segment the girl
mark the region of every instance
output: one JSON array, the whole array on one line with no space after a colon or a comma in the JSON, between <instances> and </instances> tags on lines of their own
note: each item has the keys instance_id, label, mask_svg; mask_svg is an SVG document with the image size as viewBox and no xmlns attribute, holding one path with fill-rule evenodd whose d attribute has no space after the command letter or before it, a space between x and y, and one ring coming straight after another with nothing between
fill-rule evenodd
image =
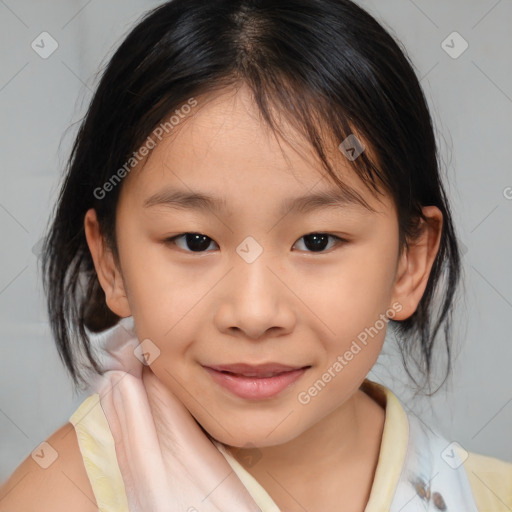
<instances>
[{"instance_id":1,"label":"girl","mask_svg":"<svg viewBox=\"0 0 512 512\"><path fill-rule=\"evenodd\" d=\"M512 508L512 464L463 450L406 413L393 391L366 378L380 353L388 327L397 335L411 379L431 388L432 359L441 327L449 356L450 317L460 272L459 248L439 170L437 148L427 103L411 65L392 37L370 15L349 0L213 0L172 0L149 12L122 43L105 70L73 148L66 177L44 248L44 281L51 324L61 356L76 385L91 385L92 392L63 427L22 464L3 487L1 504L5 510L198 511L504 511Z\"/></svg>"}]
</instances>

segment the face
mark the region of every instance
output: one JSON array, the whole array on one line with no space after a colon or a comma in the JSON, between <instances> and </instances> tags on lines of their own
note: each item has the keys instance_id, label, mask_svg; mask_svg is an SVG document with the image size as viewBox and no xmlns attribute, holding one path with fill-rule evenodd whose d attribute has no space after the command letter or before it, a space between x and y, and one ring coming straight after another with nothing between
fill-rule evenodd
<instances>
[{"instance_id":1,"label":"face","mask_svg":"<svg viewBox=\"0 0 512 512\"><path fill-rule=\"evenodd\" d=\"M117 212L117 234L123 290L118 300L107 292L108 304L120 316L133 315L139 341L148 339L160 352L150 366L154 373L181 400L207 432L220 441L231 446L271 446L292 440L344 404L357 390L378 357L385 335L388 318L398 318L402 308L395 284L399 267L397 215L390 197L374 198L349 168L349 163L340 151L335 164L344 180L378 211L372 212L356 204L334 204L319 206L314 202L301 209L292 207L290 202L304 195L339 192L312 155L296 136L294 147L278 142L262 122L245 88L217 96L204 105L176 131L172 139L163 139L142 168L133 170L123 181ZM276 363L296 369L272 377L229 375L204 368L241 363L252 365ZM179 201L179 194L195 193L217 198L216 207L208 208L206 200ZM268 375L284 369L267 369Z\"/></svg>"}]
</instances>

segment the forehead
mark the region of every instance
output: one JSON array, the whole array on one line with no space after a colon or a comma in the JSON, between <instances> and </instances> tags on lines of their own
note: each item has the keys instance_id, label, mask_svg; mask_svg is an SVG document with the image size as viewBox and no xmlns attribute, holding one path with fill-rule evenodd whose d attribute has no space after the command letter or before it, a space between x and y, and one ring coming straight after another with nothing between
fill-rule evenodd
<instances>
[{"instance_id":1,"label":"forehead","mask_svg":"<svg viewBox=\"0 0 512 512\"><path fill-rule=\"evenodd\" d=\"M197 199L196 204L200 206L208 203L197 196L211 195L210 207L220 210L228 206L231 198L247 200L257 199L267 204L278 200L285 209L293 206L292 200L302 196L302 206L307 206L306 196L319 196L315 200L331 202L341 199L348 206L356 208L358 203L366 203L377 210L389 205L373 196L354 172L345 156L335 146L328 156L338 175L346 185L347 191L343 192L332 180L308 142L285 119L280 119L280 128L286 137L277 136L262 119L249 91L244 86L236 90L226 89L204 99L198 99L198 105L189 116L184 116L171 133L159 142L145 161L141 162L126 178L122 193L137 197L138 204L146 206L150 203L169 196L179 197L183 202Z\"/></svg>"}]
</instances>

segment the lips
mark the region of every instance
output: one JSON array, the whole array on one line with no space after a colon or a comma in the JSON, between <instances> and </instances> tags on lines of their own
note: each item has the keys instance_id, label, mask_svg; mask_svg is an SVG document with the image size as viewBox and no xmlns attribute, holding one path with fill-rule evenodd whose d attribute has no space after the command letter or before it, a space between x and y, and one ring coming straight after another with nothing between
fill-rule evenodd
<instances>
[{"instance_id":1,"label":"lips","mask_svg":"<svg viewBox=\"0 0 512 512\"><path fill-rule=\"evenodd\" d=\"M246 377L263 378L267 378L282 374L286 372L290 372L304 368L306 366L291 366L278 363L268 363L260 365L253 365L245 363L235 363L237 364L223 365L210 365L206 367L217 371Z\"/></svg>"},{"instance_id":2,"label":"lips","mask_svg":"<svg viewBox=\"0 0 512 512\"><path fill-rule=\"evenodd\" d=\"M269 399L277 396L282 392L291 386L305 374L310 366L293 366L283 365L279 363L271 363L260 365L252 365L244 363L238 363L230 365L220 365L204 366L204 368L214 382L237 397L247 400L258 400Z\"/></svg>"}]
</instances>

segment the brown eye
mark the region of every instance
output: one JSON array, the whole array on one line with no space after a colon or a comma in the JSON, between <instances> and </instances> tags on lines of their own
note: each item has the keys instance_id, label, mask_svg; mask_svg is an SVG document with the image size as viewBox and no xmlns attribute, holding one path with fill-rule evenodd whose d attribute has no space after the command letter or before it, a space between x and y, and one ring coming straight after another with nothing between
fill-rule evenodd
<instances>
[{"instance_id":1,"label":"brown eye","mask_svg":"<svg viewBox=\"0 0 512 512\"><path fill-rule=\"evenodd\" d=\"M304 245L307 251L312 252L324 252L328 244L330 238L335 240L335 243L328 247L329 249L336 245L336 242L342 242L347 242L346 241L337 236L325 233L310 233L312 234L305 235L298 240L304 240Z\"/></svg>"},{"instance_id":2,"label":"brown eye","mask_svg":"<svg viewBox=\"0 0 512 512\"><path fill-rule=\"evenodd\" d=\"M197 233L184 233L168 239L165 242L174 244L188 252L205 252L213 241L211 238L205 235Z\"/></svg>"}]
</instances>

